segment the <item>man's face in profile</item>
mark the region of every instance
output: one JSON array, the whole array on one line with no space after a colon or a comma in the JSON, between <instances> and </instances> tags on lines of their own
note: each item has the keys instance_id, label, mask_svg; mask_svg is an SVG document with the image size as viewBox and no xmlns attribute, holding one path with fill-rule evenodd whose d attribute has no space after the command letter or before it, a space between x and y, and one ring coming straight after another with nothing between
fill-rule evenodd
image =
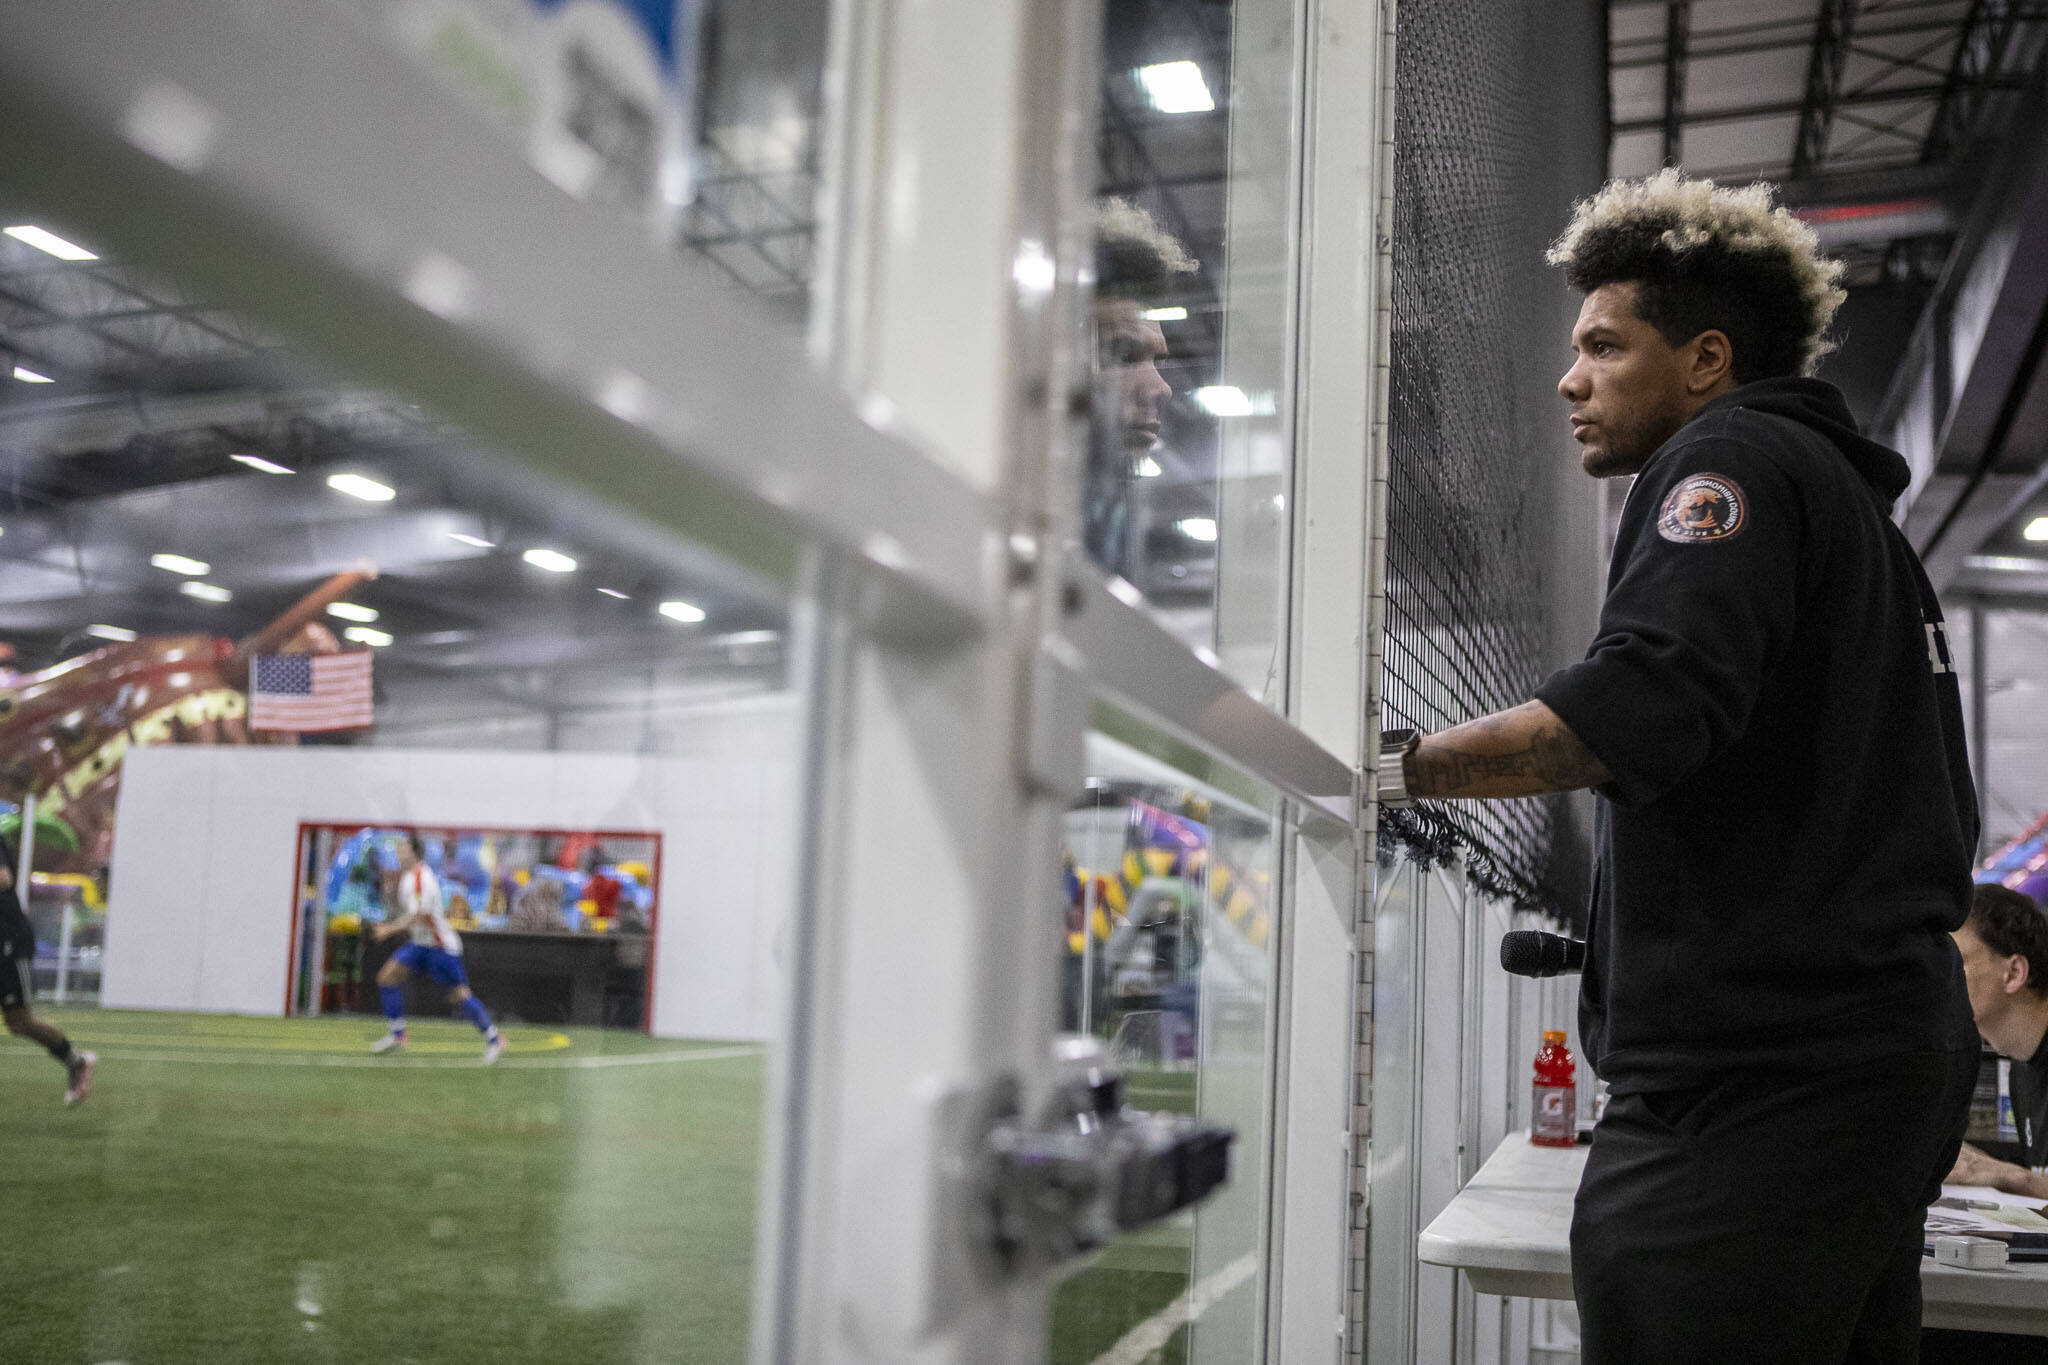
<instances>
[{"instance_id":1,"label":"man's face in profile","mask_svg":"<svg viewBox=\"0 0 2048 1365\"><path fill-rule=\"evenodd\" d=\"M1998 957L1968 924L1952 933L1962 961L1973 1017L1981 1028L1994 1019L2005 1004L2009 993L2003 987L2009 960Z\"/></svg>"},{"instance_id":2,"label":"man's face in profile","mask_svg":"<svg viewBox=\"0 0 2048 1365\"><path fill-rule=\"evenodd\" d=\"M1582 468L1590 475L1601 478L1634 474L1686 420L1686 348L1674 348L1635 310L1636 283L1601 285L1586 296L1572 336L1574 362L1558 384L1559 393L1571 404L1572 437L1582 446Z\"/></svg>"},{"instance_id":3,"label":"man's face in profile","mask_svg":"<svg viewBox=\"0 0 2048 1365\"><path fill-rule=\"evenodd\" d=\"M1155 449L1160 441L1162 404L1172 391L1157 367L1168 351L1160 324L1143 318L1144 306L1134 299L1113 298L1098 300L1094 308L1097 355L1095 406L1098 423L1114 419L1124 452L1134 459Z\"/></svg>"}]
</instances>

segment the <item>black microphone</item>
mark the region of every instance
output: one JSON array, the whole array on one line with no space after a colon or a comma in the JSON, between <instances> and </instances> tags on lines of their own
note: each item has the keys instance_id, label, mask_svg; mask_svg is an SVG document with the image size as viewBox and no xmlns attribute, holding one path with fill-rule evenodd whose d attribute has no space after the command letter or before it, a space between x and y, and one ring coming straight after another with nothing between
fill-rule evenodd
<instances>
[{"instance_id":1,"label":"black microphone","mask_svg":"<svg viewBox=\"0 0 2048 1365\"><path fill-rule=\"evenodd\" d=\"M1543 978L1582 970L1586 956L1586 943L1533 929L1505 933L1500 941L1500 964L1508 972L1529 977Z\"/></svg>"}]
</instances>

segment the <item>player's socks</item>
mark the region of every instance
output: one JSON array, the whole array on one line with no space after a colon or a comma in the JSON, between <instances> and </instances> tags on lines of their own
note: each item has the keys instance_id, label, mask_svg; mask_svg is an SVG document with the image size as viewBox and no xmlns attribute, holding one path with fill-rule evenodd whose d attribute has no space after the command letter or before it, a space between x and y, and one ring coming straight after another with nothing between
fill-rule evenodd
<instances>
[{"instance_id":1,"label":"player's socks","mask_svg":"<svg viewBox=\"0 0 2048 1365\"><path fill-rule=\"evenodd\" d=\"M488 1041L496 1036L497 1030L484 1005L472 994L461 1002L465 1014L484 1035Z\"/></svg>"},{"instance_id":2,"label":"player's socks","mask_svg":"<svg viewBox=\"0 0 2048 1365\"><path fill-rule=\"evenodd\" d=\"M404 1030L403 1017L403 997L402 988L395 986L382 986L379 990L384 1014L391 1023L392 1032L401 1034Z\"/></svg>"},{"instance_id":3,"label":"player's socks","mask_svg":"<svg viewBox=\"0 0 2048 1365\"><path fill-rule=\"evenodd\" d=\"M64 1038L55 1044L45 1044L46 1049L53 1058L68 1069L76 1063L76 1054L68 1038Z\"/></svg>"}]
</instances>

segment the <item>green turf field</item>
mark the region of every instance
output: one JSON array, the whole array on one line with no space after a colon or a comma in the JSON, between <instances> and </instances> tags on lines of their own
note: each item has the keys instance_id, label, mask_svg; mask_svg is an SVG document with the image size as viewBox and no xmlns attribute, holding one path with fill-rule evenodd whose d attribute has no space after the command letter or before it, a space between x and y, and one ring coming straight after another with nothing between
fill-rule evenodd
<instances>
[{"instance_id":1,"label":"green turf field","mask_svg":"<svg viewBox=\"0 0 2048 1365\"><path fill-rule=\"evenodd\" d=\"M764 1049L661 1040L615 1031L510 1027L506 1058L485 1070L475 1030L449 1021L415 1020L405 1053L370 1057L382 1021L363 1017L291 1020L43 1008L102 1062L93 1098L74 1110L61 1105L62 1073L37 1047L0 1035L0 1362L248 1365L640 1365L745 1361ZM1187 1288L1188 1225L1181 1219L1106 1249L1056 1289L1051 1327L1053 1365L1086 1365ZM1132 1102L1158 1110L1190 1107L1192 1075L1133 1076ZM1148 1359L1167 1365L1181 1361L1184 1331Z\"/></svg>"}]
</instances>

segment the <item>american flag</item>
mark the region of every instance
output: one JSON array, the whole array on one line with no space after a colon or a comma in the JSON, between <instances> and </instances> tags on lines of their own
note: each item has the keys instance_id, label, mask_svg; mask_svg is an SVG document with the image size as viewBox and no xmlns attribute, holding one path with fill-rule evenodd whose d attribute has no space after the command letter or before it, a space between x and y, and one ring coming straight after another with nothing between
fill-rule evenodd
<instances>
[{"instance_id":1,"label":"american flag","mask_svg":"<svg viewBox=\"0 0 2048 1365\"><path fill-rule=\"evenodd\" d=\"M372 651L367 649L322 656L296 655L256 655L251 665L249 726L253 729L298 732L325 731L366 727L372 723Z\"/></svg>"}]
</instances>

